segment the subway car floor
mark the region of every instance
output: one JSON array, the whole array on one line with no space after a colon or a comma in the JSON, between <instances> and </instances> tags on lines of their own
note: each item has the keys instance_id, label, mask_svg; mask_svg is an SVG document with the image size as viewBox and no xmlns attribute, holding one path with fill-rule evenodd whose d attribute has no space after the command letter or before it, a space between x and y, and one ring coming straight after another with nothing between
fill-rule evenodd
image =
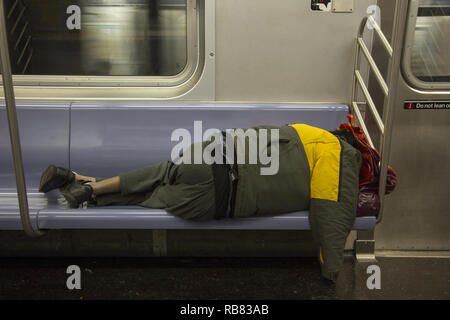
<instances>
[{"instance_id":1,"label":"subway car floor","mask_svg":"<svg viewBox=\"0 0 450 320\"><path fill-rule=\"evenodd\" d=\"M267 300L322 299L450 299L450 258L377 258L377 263L355 263L353 256L346 256L343 268L335 286L321 279L317 260L313 258L66 258L0 258L0 300L31 299L73 299L77 300L116 299L148 299L152 300L181 299L218 299L222 300L259 299ZM79 265L81 289L68 290L66 282L71 275L66 272L70 265ZM380 267L380 289L368 289L367 282L371 274L367 273L367 268L374 264Z\"/></svg>"}]
</instances>

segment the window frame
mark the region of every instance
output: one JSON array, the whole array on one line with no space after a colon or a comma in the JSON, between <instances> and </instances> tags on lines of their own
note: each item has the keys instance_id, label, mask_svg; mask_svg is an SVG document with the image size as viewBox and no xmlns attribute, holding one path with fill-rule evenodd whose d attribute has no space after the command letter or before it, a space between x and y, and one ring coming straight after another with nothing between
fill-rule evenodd
<instances>
[{"instance_id":1,"label":"window frame","mask_svg":"<svg viewBox=\"0 0 450 320\"><path fill-rule=\"evenodd\" d=\"M446 90L450 89L450 82L428 82L418 79L412 71L411 62L412 50L413 46L416 27L416 23L418 14L419 6L419 0L410 0L409 5L408 14L408 18L406 24L406 30L405 43L402 60L402 69L404 77L409 84L415 88L421 90Z\"/></svg>"},{"instance_id":2,"label":"window frame","mask_svg":"<svg viewBox=\"0 0 450 320\"><path fill-rule=\"evenodd\" d=\"M88 88L109 87L144 87L148 88L151 87L162 88L160 87L172 88L183 85L191 79L198 70L202 57L202 51L200 50L202 38L199 29L199 24L200 20L198 6L199 0L186 0L186 33L187 39L186 58L186 64L180 73L170 76L112 76L68 75L13 75L15 86L21 86L30 87L34 86L45 87L57 87L61 88L68 87Z\"/></svg>"}]
</instances>

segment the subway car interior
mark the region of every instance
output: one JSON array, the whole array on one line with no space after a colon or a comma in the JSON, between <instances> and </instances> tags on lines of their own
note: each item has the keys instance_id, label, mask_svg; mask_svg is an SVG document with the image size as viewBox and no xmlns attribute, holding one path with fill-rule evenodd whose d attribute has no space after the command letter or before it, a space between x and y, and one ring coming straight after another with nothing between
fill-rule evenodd
<instances>
[{"instance_id":1,"label":"subway car interior","mask_svg":"<svg viewBox=\"0 0 450 320\"><path fill-rule=\"evenodd\" d=\"M450 0L79 0L0 0L0 45L2 78L0 109L0 300L33 299L149 299L290 300L305 299L404 300L423 299L450 300L450 55ZM86 176L106 178L168 160L179 142L175 131L189 133L189 143L183 140L182 151L192 143L206 141L209 131L265 125L280 126L299 123L330 131L349 123L367 137L366 147L378 151L373 170L377 177L371 211L359 208L364 189L359 189L359 201L353 225L346 238L340 275L330 283L321 277L320 264L323 257L313 233L309 210L204 221L185 220L162 209L135 205L91 206L85 202L73 209L60 191L38 192L44 171L51 164ZM81 287L70 287L68 278L76 268L81 278ZM395 175L394 189L388 193Z\"/></svg>"}]
</instances>

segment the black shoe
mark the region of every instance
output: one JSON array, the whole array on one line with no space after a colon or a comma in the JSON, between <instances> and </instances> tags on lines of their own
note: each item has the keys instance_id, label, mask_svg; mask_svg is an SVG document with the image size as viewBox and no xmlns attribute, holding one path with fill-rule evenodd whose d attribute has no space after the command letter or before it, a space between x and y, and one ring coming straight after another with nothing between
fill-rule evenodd
<instances>
[{"instance_id":1,"label":"black shoe","mask_svg":"<svg viewBox=\"0 0 450 320\"><path fill-rule=\"evenodd\" d=\"M78 208L80 204L86 201L92 201L93 188L88 184L83 184L76 181L60 189L60 191L70 205L70 208Z\"/></svg>"},{"instance_id":2,"label":"black shoe","mask_svg":"<svg viewBox=\"0 0 450 320\"><path fill-rule=\"evenodd\" d=\"M45 193L55 189L63 187L68 184L75 180L75 174L71 171L67 169L61 167L57 167L53 165L51 165L42 173L39 188L39 192L43 192Z\"/></svg>"}]
</instances>

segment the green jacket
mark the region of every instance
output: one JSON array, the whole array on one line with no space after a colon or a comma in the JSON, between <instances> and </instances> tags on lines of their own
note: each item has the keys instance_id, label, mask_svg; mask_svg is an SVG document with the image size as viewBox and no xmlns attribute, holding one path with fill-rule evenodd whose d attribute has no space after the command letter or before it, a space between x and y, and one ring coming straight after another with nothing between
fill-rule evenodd
<instances>
[{"instance_id":1,"label":"green jacket","mask_svg":"<svg viewBox=\"0 0 450 320\"><path fill-rule=\"evenodd\" d=\"M274 215L305 210L309 210L309 219L314 238L317 245L317 252L323 276L331 280L335 280L342 265L344 249L347 237L354 224L359 190L358 185L361 156L357 150L345 142L338 139L327 131L303 125L296 127L286 125L281 127L269 126L260 126L252 128L258 131L265 128L270 134L270 129L279 129L279 169L276 175L261 175L261 168L268 167L259 163L255 164L238 164L238 180L234 212L234 217L240 217ZM256 136L247 136L248 142L245 150L247 156L251 142ZM267 146L270 151L271 142Z\"/></svg>"},{"instance_id":2,"label":"green jacket","mask_svg":"<svg viewBox=\"0 0 450 320\"><path fill-rule=\"evenodd\" d=\"M288 126L279 127L271 126L252 127L258 132L262 129L266 129L268 133L267 146L269 152L272 150L271 145L272 138L270 134L270 129L279 129L279 169L277 174L273 175L261 175L261 168L269 166L260 164L249 164L247 160L245 164L238 164L238 180L234 212L234 217L259 216L272 215L304 210L308 210L310 203L310 172L308 163L304 148L295 130ZM247 141L246 148L246 155L248 155L250 145L255 142Z\"/></svg>"}]
</instances>

